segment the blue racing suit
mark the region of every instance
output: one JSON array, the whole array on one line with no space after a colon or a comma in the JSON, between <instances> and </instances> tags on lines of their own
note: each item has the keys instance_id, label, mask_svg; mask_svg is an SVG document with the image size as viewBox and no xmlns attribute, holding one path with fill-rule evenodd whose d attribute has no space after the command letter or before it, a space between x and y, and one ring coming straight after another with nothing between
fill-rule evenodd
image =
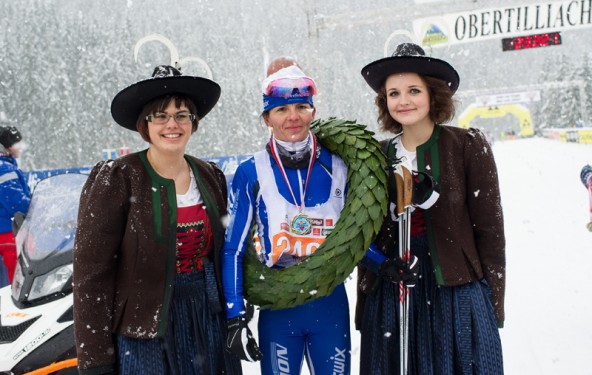
<instances>
[{"instance_id":1,"label":"blue racing suit","mask_svg":"<svg viewBox=\"0 0 592 375\"><path fill-rule=\"evenodd\" d=\"M16 159L10 155L0 154L0 233L12 232L12 219L15 213L20 211L26 214L30 202L31 196L29 188L22 172L18 169Z\"/></svg>"},{"instance_id":2,"label":"blue racing suit","mask_svg":"<svg viewBox=\"0 0 592 375\"><path fill-rule=\"evenodd\" d=\"M259 259L269 267L285 268L297 263L314 252L334 227L345 202L346 180L347 169L343 161L322 147L321 152L311 169L308 187L306 187L308 168L296 169L285 169L285 177L275 161L267 151L260 151L239 166L233 179L230 194L230 218L226 233L223 256L223 284L228 319L245 314L243 298L243 273L242 260L249 244L252 225L256 222L257 234L260 244ZM331 294L293 308L260 311L258 325L259 343L263 356L261 367L263 375L280 374L300 374L304 354L312 374L349 374L351 357L350 347L349 307L344 285L340 283ZM381 263L385 256L374 247L374 262ZM302 215L307 216L303 223L298 221ZM305 205L300 208L303 195ZM286 179L292 188L288 188Z\"/></svg>"},{"instance_id":3,"label":"blue racing suit","mask_svg":"<svg viewBox=\"0 0 592 375\"><path fill-rule=\"evenodd\" d=\"M12 220L15 213L20 211L26 215L31 197L30 191L22 172L18 168L15 158L4 153L0 153L0 256L6 270L7 278L4 277L4 270L0 269L0 287L4 285L7 281L11 284L17 261L17 255L15 243L15 238L12 231Z\"/></svg>"}]
</instances>

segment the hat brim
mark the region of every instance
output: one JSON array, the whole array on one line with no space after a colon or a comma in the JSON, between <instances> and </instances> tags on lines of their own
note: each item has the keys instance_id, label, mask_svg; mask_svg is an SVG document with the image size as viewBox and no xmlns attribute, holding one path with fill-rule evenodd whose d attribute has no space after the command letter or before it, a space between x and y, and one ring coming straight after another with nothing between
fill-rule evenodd
<instances>
[{"instance_id":1,"label":"hat brim","mask_svg":"<svg viewBox=\"0 0 592 375\"><path fill-rule=\"evenodd\" d=\"M198 119L203 119L212 109L219 99L221 91L220 85L208 79L200 77L184 76L173 76L162 78L152 78L138 82L120 91L114 98L111 105L111 113L114 120L120 125L128 129L136 131L136 123L139 115L145 104L161 96L176 94L187 97L193 101L197 108L197 114Z\"/></svg>"},{"instance_id":2,"label":"hat brim","mask_svg":"<svg viewBox=\"0 0 592 375\"><path fill-rule=\"evenodd\" d=\"M368 84L375 92L379 92L384 81L392 74L408 72L417 73L421 75L437 78L447 82L453 94L458 88L460 79L458 74L452 66L443 60L429 57L417 56L395 56L381 59L373 62L367 65L362 69L361 73L363 77Z\"/></svg>"}]
</instances>

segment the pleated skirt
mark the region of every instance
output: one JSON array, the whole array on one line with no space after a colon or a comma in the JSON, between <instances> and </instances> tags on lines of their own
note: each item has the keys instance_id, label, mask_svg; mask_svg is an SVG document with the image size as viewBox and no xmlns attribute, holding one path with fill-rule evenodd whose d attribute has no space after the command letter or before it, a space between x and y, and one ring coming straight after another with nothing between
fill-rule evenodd
<instances>
[{"instance_id":1,"label":"pleated skirt","mask_svg":"<svg viewBox=\"0 0 592 375\"><path fill-rule=\"evenodd\" d=\"M242 374L240 361L225 349L226 328L223 310L212 314L211 303L206 291L205 272L199 271L194 273L178 274L175 280L174 294L172 299L165 337L147 340L118 336L116 343L118 355L118 368L120 374L173 375L215 375L226 374L231 375Z\"/></svg>"},{"instance_id":2,"label":"pleated skirt","mask_svg":"<svg viewBox=\"0 0 592 375\"><path fill-rule=\"evenodd\" d=\"M493 309L491 290L485 280L478 281L460 286L448 287L437 285L428 251L427 240L421 236L413 236L411 246L413 252L419 259L421 276L415 287L411 289L409 304L409 319L408 374L419 375L477 374L482 375L496 375L503 374L503 364L501 342ZM361 332L361 352L360 373L376 375L385 374L400 374L399 327L399 285L381 281L374 293L367 297Z\"/></svg>"}]
</instances>

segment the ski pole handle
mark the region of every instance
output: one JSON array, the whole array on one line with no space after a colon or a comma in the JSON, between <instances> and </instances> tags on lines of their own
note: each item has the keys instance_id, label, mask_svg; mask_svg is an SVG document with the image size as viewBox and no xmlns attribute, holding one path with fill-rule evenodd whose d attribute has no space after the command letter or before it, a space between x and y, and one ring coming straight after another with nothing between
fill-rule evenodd
<instances>
[{"instance_id":1,"label":"ski pole handle","mask_svg":"<svg viewBox=\"0 0 592 375\"><path fill-rule=\"evenodd\" d=\"M397 198L397 206L396 208L398 216L402 215L406 208L412 207L413 197L413 178L412 171L406 166L400 163L395 166L394 173L396 186Z\"/></svg>"},{"instance_id":2,"label":"ski pole handle","mask_svg":"<svg viewBox=\"0 0 592 375\"><path fill-rule=\"evenodd\" d=\"M403 200L404 208L408 208L412 206L413 198L413 178L412 171L406 167L402 165L403 177Z\"/></svg>"},{"instance_id":3,"label":"ski pole handle","mask_svg":"<svg viewBox=\"0 0 592 375\"><path fill-rule=\"evenodd\" d=\"M397 216L402 215L405 209L404 204L404 179L401 169L400 165L397 165L394 175L395 176L396 190L397 195L396 200L396 204Z\"/></svg>"}]
</instances>

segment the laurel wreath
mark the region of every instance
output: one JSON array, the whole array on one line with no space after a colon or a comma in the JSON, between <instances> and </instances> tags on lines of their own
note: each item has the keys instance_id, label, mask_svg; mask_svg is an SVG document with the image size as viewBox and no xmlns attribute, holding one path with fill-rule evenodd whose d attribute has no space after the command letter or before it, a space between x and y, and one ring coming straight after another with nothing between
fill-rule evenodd
<instances>
[{"instance_id":1,"label":"laurel wreath","mask_svg":"<svg viewBox=\"0 0 592 375\"><path fill-rule=\"evenodd\" d=\"M348 192L344 207L334 229L316 251L299 264L283 269L269 268L259 261L252 242L244 258L244 295L248 302L258 306L262 309L282 309L297 306L329 294L350 275L363 256L380 229L387 210L387 190L386 159L378 142L373 137L374 133L366 129L366 126L352 121L330 118L326 120L315 120L311 126L311 130L323 146L343 160L347 167Z\"/></svg>"}]
</instances>

